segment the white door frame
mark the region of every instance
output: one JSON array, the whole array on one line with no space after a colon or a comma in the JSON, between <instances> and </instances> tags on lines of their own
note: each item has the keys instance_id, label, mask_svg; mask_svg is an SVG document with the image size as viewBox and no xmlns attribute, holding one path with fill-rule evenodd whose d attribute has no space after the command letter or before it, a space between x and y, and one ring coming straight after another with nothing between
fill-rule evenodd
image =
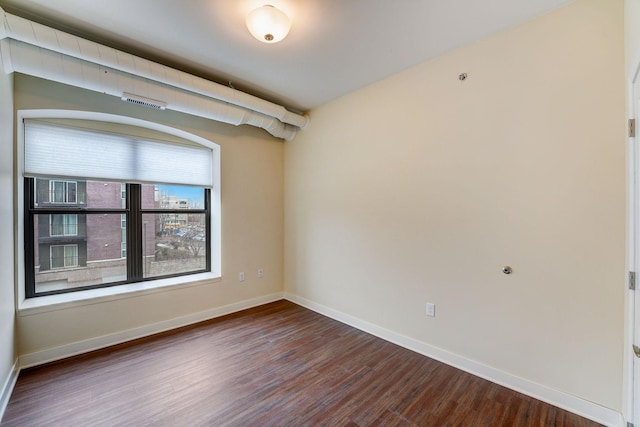
<instances>
[{"instance_id":1,"label":"white door frame","mask_svg":"<svg viewBox=\"0 0 640 427\"><path fill-rule=\"evenodd\" d=\"M632 347L633 343L640 346L640 331L638 327L636 318L640 316L640 196L640 152L638 132L636 130L636 138L628 137L627 148L628 204L627 225L628 231L627 260L628 270L637 272L636 291L630 290L627 281L625 296L625 333L624 356L624 395L623 414L625 419L636 426L640 426L640 375L636 375L635 372L640 372L640 359L635 358ZM628 118L636 118L636 123L640 124L640 68L640 59L630 71L630 78L628 84Z\"/></svg>"}]
</instances>

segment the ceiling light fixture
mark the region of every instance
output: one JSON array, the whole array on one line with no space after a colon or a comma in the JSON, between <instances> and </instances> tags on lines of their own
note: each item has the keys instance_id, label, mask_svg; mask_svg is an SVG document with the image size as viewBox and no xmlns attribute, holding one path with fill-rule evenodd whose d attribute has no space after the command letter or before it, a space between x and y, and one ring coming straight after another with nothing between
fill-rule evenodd
<instances>
[{"instance_id":1,"label":"ceiling light fixture","mask_svg":"<svg viewBox=\"0 0 640 427\"><path fill-rule=\"evenodd\" d=\"M282 11L271 5L265 5L250 12L246 18L246 24L249 31L257 40L266 43L275 43L280 41L285 38L289 31L291 26L289 17Z\"/></svg>"}]
</instances>

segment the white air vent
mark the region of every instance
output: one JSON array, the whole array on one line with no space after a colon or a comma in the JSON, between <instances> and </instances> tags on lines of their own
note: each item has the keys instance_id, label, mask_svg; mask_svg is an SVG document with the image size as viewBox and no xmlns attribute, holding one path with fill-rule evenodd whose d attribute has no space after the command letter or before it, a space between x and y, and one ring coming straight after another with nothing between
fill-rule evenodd
<instances>
[{"instance_id":1,"label":"white air vent","mask_svg":"<svg viewBox=\"0 0 640 427\"><path fill-rule=\"evenodd\" d=\"M139 105L153 108L163 110L165 110L168 104L165 102L152 99L141 96L128 93L124 92L121 99L125 101Z\"/></svg>"}]
</instances>

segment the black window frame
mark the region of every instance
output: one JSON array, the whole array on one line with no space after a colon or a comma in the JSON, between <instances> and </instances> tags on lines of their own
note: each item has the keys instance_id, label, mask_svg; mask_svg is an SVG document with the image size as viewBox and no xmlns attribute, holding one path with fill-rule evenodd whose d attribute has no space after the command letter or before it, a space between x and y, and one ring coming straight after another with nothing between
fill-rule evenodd
<instances>
[{"instance_id":1,"label":"black window frame","mask_svg":"<svg viewBox=\"0 0 640 427\"><path fill-rule=\"evenodd\" d=\"M37 178L31 177L24 177L24 188L25 282L25 298L31 298L49 295L69 293L92 289L104 288L140 282L146 282L175 277L211 272L211 189L204 186L204 209L146 209L142 207L142 184L136 183L126 183L126 206L119 209L89 208L73 204L55 204L48 206L36 206L36 192L35 183ZM35 275L35 237L36 215L52 215L55 214L126 214L126 262L127 279L122 281L91 285L41 292L36 292ZM205 252L205 269L191 271L144 278L143 238L143 214L205 214L205 232L207 248ZM61 182L64 179L53 177L44 178ZM82 180L91 180L91 178L83 178Z\"/></svg>"}]
</instances>

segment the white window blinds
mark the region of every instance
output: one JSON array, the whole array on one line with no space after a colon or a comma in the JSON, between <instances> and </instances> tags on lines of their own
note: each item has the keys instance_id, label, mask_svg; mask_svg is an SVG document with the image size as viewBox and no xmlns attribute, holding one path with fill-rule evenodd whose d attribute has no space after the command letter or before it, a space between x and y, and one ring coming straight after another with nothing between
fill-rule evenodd
<instances>
[{"instance_id":1,"label":"white window blinds","mask_svg":"<svg viewBox=\"0 0 640 427\"><path fill-rule=\"evenodd\" d=\"M131 136L56 125L44 122L25 120L25 135L24 172L26 176L68 177L89 178L145 183L164 183L212 187L213 160L212 149L147 139Z\"/></svg>"}]
</instances>

